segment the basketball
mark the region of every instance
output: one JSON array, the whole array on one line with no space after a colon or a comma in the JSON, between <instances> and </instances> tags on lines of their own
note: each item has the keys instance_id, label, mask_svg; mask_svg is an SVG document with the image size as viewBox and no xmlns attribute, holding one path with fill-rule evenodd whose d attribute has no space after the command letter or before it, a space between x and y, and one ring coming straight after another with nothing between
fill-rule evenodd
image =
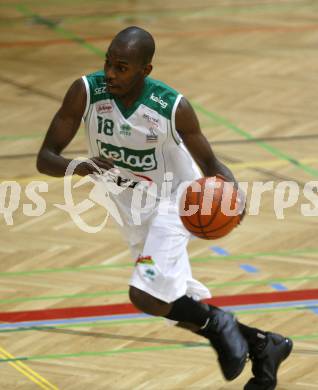
<instances>
[{"instance_id":1,"label":"basketball","mask_svg":"<svg viewBox=\"0 0 318 390\"><path fill-rule=\"evenodd\" d=\"M204 239L211 240L223 237L230 233L240 222L242 210L239 209L242 203L237 190L233 185L233 183L229 183L224 180L222 176L218 175L214 177L203 177L193 182L187 187L182 196L179 209L180 217L186 229L195 236Z\"/></svg>"}]
</instances>

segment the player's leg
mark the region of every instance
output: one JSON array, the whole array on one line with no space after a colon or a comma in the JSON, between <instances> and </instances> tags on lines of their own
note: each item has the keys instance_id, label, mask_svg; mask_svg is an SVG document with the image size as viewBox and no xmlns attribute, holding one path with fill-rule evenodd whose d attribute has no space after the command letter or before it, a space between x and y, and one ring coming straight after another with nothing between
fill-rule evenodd
<instances>
[{"instance_id":1,"label":"player's leg","mask_svg":"<svg viewBox=\"0 0 318 390\"><path fill-rule=\"evenodd\" d=\"M138 308L145 313L156 316L161 316L181 324L189 324L183 327L193 331L199 330L195 333L202 335L201 332L211 341L211 344L218 354L218 358L224 377L228 380L233 380L241 373L244 368L247 359L248 349L245 339L242 337L235 319L231 314L218 309L214 312L209 311L200 303L185 295L170 303L165 302L144 291L133 286L130 286L129 294L131 302Z\"/></svg>"},{"instance_id":2,"label":"player's leg","mask_svg":"<svg viewBox=\"0 0 318 390\"><path fill-rule=\"evenodd\" d=\"M292 349L293 345L291 340L279 334L264 331L256 328L250 327L239 322L238 323L240 331L248 342L249 352L252 363L252 370L254 377L249 380L243 390L271 390L275 389L277 382L277 373L280 363L288 357ZM209 339L209 334L205 334L204 330L197 330L192 328L193 331ZM216 308L207 304L212 313ZM179 324L179 326L189 328L188 324Z\"/></svg>"},{"instance_id":3,"label":"player's leg","mask_svg":"<svg viewBox=\"0 0 318 390\"><path fill-rule=\"evenodd\" d=\"M130 284L130 297L133 304L146 313L165 317L176 322L186 322L209 334L212 345L216 350L221 368L226 379L231 380L238 376L244 367L248 351L247 343L241 334L236 321L231 314L220 310L211 311L192 297L202 299L211 297L206 287L192 278L186 248L189 235L181 225L179 218L169 215L162 219L156 218L150 227L143 250L137 261Z\"/></svg>"}]
</instances>

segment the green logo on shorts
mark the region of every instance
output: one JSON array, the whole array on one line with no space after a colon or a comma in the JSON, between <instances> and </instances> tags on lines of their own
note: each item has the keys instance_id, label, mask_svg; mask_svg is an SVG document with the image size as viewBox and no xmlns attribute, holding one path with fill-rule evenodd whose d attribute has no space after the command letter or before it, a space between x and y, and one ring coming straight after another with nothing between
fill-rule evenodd
<instances>
[{"instance_id":1,"label":"green logo on shorts","mask_svg":"<svg viewBox=\"0 0 318 390\"><path fill-rule=\"evenodd\" d=\"M149 277L154 277L155 276L155 272L151 269L148 269L147 268L146 273Z\"/></svg>"},{"instance_id":2,"label":"green logo on shorts","mask_svg":"<svg viewBox=\"0 0 318 390\"><path fill-rule=\"evenodd\" d=\"M147 268L144 273L143 275L144 277L150 279L148 280L154 281L156 277L156 273L153 269L149 268Z\"/></svg>"}]
</instances>

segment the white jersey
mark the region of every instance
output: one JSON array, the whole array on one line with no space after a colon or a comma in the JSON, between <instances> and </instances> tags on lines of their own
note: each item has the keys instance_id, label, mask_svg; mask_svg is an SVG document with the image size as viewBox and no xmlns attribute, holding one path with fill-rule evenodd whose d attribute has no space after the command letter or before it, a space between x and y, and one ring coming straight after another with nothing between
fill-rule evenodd
<instances>
[{"instance_id":1,"label":"white jersey","mask_svg":"<svg viewBox=\"0 0 318 390\"><path fill-rule=\"evenodd\" d=\"M106 91L105 72L101 71L83 77L87 93L87 103L84 117L90 157L100 156L112 159L119 173L115 174L108 171L96 178L101 184L102 191L107 188L109 200L114 203L108 208L113 217L122 225L123 237L128 241L132 255L137 261L129 284L165 302L172 302L184 295L192 296L195 300L211 297L208 289L193 278L186 248L190 234L184 227L179 216L177 193L181 183L192 181L201 176L197 166L178 135L175 124L175 112L182 96L164 84L150 78L146 78L144 87L140 96L129 109L125 108L117 98ZM146 206L134 198L137 193L153 200ZM105 197L103 193L101 198L105 203ZM159 211L163 209L169 213ZM117 214L114 210L115 203Z\"/></svg>"},{"instance_id":2,"label":"white jersey","mask_svg":"<svg viewBox=\"0 0 318 390\"><path fill-rule=\"evenodd\" d=\"M118 176L106 175L117 185L125 188L123 192L115 194L112 197L118 207L124 223L130 225L134 224L131 217L131 200L133 191L137 189L140 182L149 183L150 188L155 188L157 200L165 196L163 183L170 182L171 192L175 193L181 183L187 181L191 181L201 176L200 172L192 157L182 142L176 130L175 121L175 114L182 95L160 81L147 77L141 94L131 107L125 108L118 98L107 92L104 71L99 71L83 77L87 94L87 102L84 117L90 157L100 156L112 159L119 172ZM156 209L152 207L148 216ZM143 217L148 217L146 212Z\"/></svg>"}]
</instances>

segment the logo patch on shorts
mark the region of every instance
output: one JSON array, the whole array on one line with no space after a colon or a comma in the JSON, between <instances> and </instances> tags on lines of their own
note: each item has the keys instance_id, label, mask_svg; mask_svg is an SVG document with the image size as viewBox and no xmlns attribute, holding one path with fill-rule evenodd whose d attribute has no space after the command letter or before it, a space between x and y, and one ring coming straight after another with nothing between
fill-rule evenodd
<instances>
[{"instance_id":1,"label":"logo patch on shorts","mask_svg":"<svg viewBox=\"0 0 318 390\"><path fill-rule=\"evenodd\" d=\"M148 279L153 282L156 278L157 276L157 272L155 271L155 267L151 266L151 268L147 265L146 265L143 270L143 277L146 279Z\"/></svg>"},{"instance_id":2,"label":"logo patch on shorts","mask_svg":"<svg viewBox=\"0 0 318 390\"><path fill-rule=\"evenodd\" d=\"M139 256L136 261L135 265L140 264L154 265L155 264L151 256Z\"/></svg>"}]
</instances>

